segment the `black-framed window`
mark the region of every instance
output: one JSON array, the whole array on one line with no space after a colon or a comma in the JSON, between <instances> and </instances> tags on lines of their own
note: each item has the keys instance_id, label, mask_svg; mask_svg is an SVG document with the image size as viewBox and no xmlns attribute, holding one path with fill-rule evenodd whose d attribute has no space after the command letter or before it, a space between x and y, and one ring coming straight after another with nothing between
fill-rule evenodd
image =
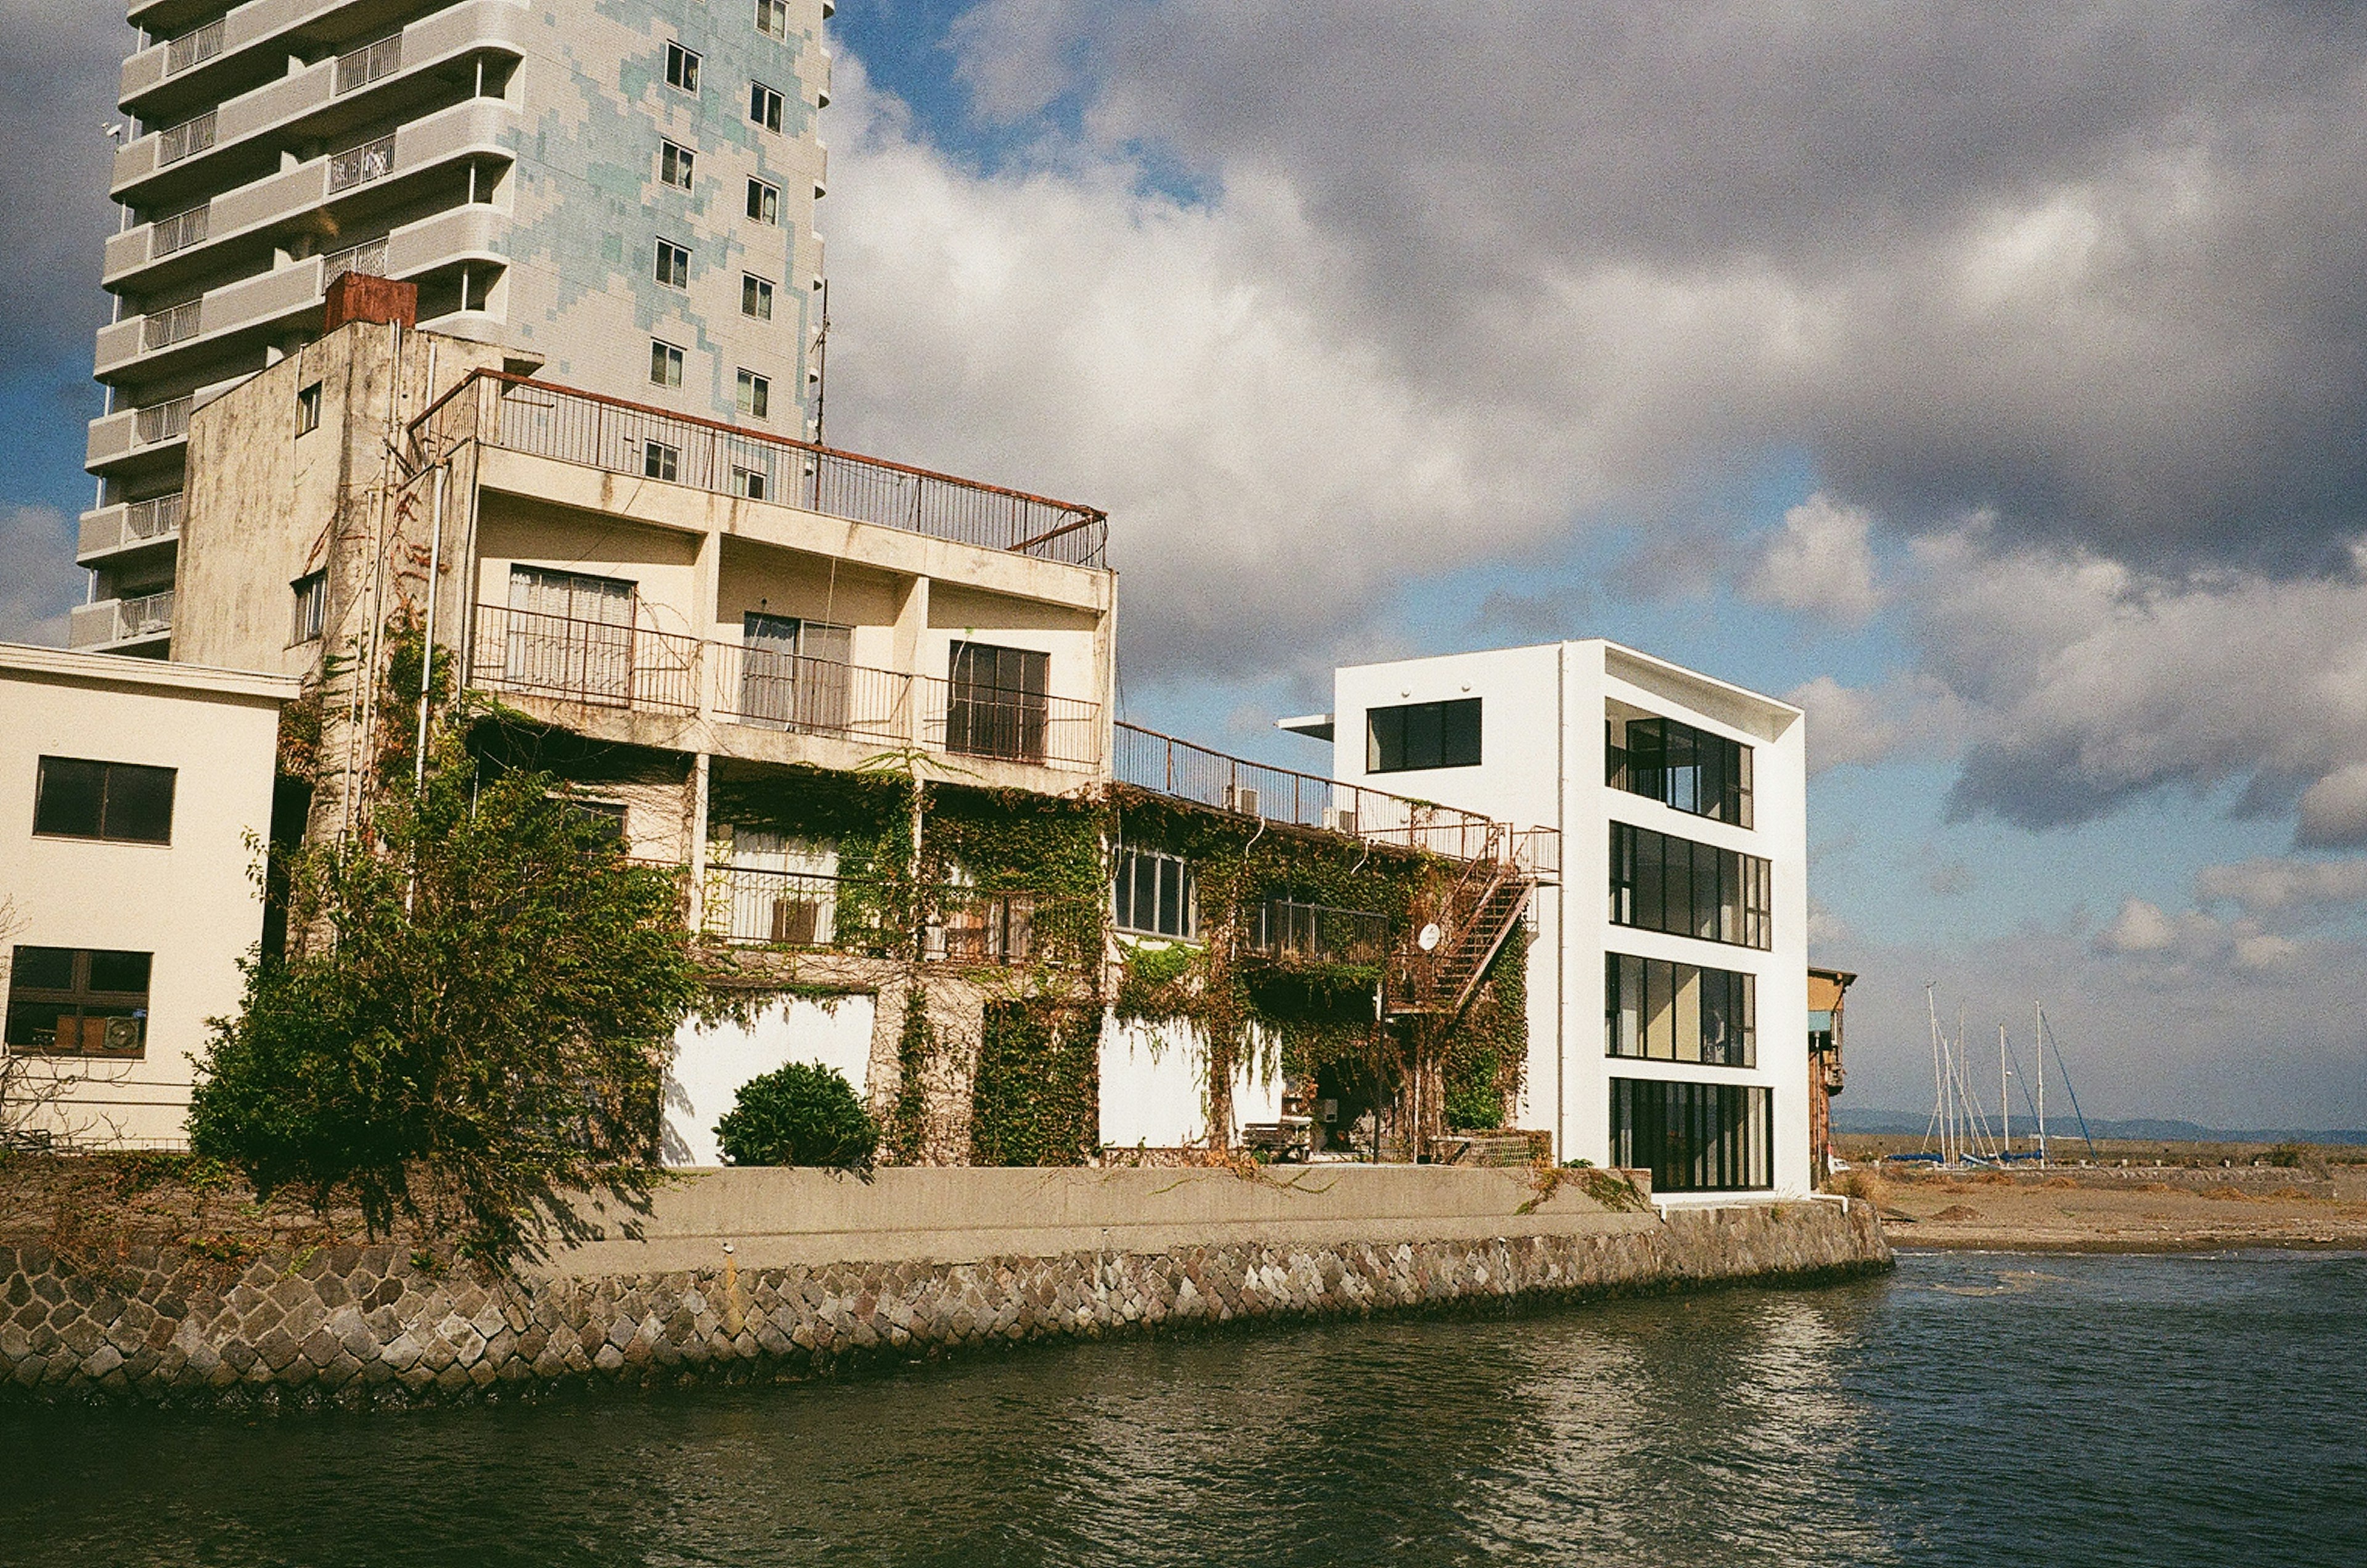
<instances>
[{"instance_id":1,"label":"black-framed window","mask_svg":"<svg viewBox=\"0 0 2367 1568\"><path fill-rule=\"evenodd\" d=\"M177 771L170 768L44 755L39 759L33 830L36 834L123 842L169 844Z\"/></svg>"},{"instance_id":2,"label":"black-framed window","mask_svg":"<svg viewBox=\"0 0 2367 1568\"><path fill-rule=\"evenodd\" d=\"M1678 810L1749 829L1753 827L1753 748L1676 720L1652 716L1606 720L1606 782L1611 787L1660 801Z\"/></svg>"},{"instance_id":3,"label":"black-framed window","mask_svg":"<svg viewBox=\"0 0 2367 1568\"><path fill-rule=\"evenodd\" d=\"M1614 1057L1665 1060L1742 1067L1756 1066L1756 991L1754 976L1670 961L1606 952L1604 987L1606 1055Z\"/></svg>"},{"instance_id":4,"label":"black-framed window","mask_svg":"<svg viewBox=\"0 0 2367 1568\"><path fill-rule=\"evenodd\" d=\"M669 86L694 95L698 91L698 79L701 56L675 42L668 42L666 62L666 80Z\"/></svg>"},{"instance_id":5,"label":"black-framed window","mask_svg":"<svg viewBox=\"0 0 2367 1568\"><path fill-rule=\"evenodd\" d=\"M6 1044L12 1050L27 1054L137 1058L144 1054L153 954L146 953L18 945L12 949L5 1032Z\"/></svg>"},{"instance_id":6,"label":"black-framed window","mask_svg":"<svg viewBox=\"0 0 2367 1568\"><path fill-rule=\"evenodd\" d=\"M1048 705L1048 653L957 640L951 644L946 745L954 753L1032 762L1044 761Z\"/></svg>"},{"instance_id":7,"label":"black-framed window","mask_svg":"<svg viewBox=\"0 0 2367 1568\"><path fill-rule=\"evenodd\" d=\"M1481 760L1481 698L1466 698L1452 701L1420 703L1367 710L1367 772L1375 773L1480 765Z\"/></svg>"},{"instance_id":8,"label":"black-framed window","mask_svg":"<svg viewBox=\"0 0 2367 1568\"><path fill-rule=\"evenodd\" d=\"M1197 938L1196 879L1190 864L1180 857L1161 852L1120 843L1116 852L1112 897L1113 921L1119 931L1189 941Z\"/></svg>"},{"instance_id":9,"label":"black-framed window","mask_svg":"<svg viewBox=\"0 0 2367 1568\"><path fill-rule=\"evenodd\" d=\"M1615 822L1610 824L1608 918L1613 924L1765 950L1772 946L1772 867L1766 859Z\"/></svg>"},{"instance_id":10,"label":"black-framed window","mask_svg":"<svg viewBox=\"0 0 2367 1568\"><path fill-rule=\"evenodd\" d=\"M1620 1167L1649 1168L1654 1193L1772 1189L1773 1155L1771 1090L1761 1087L1613 1077L1610 1081L1611 1163Z\"/></svg>"},{"instance_id":11,"label":"black-framed window","mask_svg":"<svg viewBox=\"0 0 2367 1568\"><path fill-rule=\"evenodd\" d=\"M320 639L324 633L327 601L327 579L325 571L315 571L295 580L291 584L291 646Z\"/></svg>"}]
</instances>

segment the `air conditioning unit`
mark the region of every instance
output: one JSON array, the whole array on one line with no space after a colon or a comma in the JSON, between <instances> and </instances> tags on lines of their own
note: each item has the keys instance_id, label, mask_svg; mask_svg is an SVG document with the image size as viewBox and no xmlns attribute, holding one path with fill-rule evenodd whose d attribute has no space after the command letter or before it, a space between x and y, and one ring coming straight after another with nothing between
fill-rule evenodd
<instances>
[{"instance_id":1,"label":"air conditioning unit","mask_svg":"<svg viewBox=\"0 0 2367 1568\"><path fill-rule=\"evenodd\" d=\"M1253 817L1260 816L1260 795L1258 788L1229 784L1225 790L1224 805L1226 809L1240 814Z\"/></svg>"},{"instance_id":2,"label":"air conditioning unit","mask_svg":"<svg viewBox=\"0 0 2367 1568\"><path fill-rule=\"evenodd\" d=\"M133 1018L108 1018L104 1021L102 1049L108 1054L130 1054L137 1051L141 1043L141 1021Z\"/></svg>"},{"instance_id":3,"label":"air conditioning unit","mask_svg":"<svg viewBox=\"0 0 2367 1568\"><path fill-rule=\"evenodd\" d=\"M1359 830L1359 820L1357 812L1353 808L1337 807L1326 807L1323 816L1323 826L1327 829L1350 836L1355 836Z\"/></svg>"}]
</instances>

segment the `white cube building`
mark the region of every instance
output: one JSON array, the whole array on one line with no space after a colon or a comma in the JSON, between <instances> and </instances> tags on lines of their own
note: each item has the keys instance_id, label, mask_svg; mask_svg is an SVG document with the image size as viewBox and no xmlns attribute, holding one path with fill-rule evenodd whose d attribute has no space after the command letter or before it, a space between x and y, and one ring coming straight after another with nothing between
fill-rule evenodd
<instances>
[{"instance_id":1,"label":"white cube building","mask_svg":"<svg viewBox=\"0 0 2367 1568\"><path fill-rule=\"evenodd\" d=\"M1529 961L1530 1049L1518 1122L1552 1132L1557 1158L1652 1169L1656 1197L1807 1191L1805 725L1799 709L1600 638L1342 668L1336 671L1333 715L1284 721L1284 728L1334 742L1334 778L1562 832L1562 885L1538 889Z\"/></svg>"}]
</instances>

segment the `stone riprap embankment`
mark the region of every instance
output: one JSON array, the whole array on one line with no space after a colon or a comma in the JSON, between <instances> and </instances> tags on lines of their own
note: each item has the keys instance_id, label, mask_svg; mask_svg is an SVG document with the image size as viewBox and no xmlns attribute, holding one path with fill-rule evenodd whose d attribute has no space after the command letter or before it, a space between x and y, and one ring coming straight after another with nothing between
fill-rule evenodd
<instances>
[{"instance_id":1,"label":"stone riprap embankment","mask_svg":"<svg viewBox=\"0 0 2367 1568\"><path fill-rule=\"evenodd\" d=\"M33 1247L0 1247L0 1388L17 1399L132 1398L169 1402L427 1403L588 1384L655 1385L805 1377L855 1362L1029 1340L1537 1299L1574 1299L1727 1280L1827 1279L1888 1266L1890 1254L1870 1205L1823 1201L1635 1213L1598 1203L1571 1183L1542 1194L1512 1172L1369 1169L1249 1180L1213 1171L889 1171L868 1185L801 1171L730 1171L697 1178L662 1194L637 1239L599 1240L507 1275L379 1245L226 1260L182 1248L132 1248L98 1259Z\"/></svg>"}]
</instances>

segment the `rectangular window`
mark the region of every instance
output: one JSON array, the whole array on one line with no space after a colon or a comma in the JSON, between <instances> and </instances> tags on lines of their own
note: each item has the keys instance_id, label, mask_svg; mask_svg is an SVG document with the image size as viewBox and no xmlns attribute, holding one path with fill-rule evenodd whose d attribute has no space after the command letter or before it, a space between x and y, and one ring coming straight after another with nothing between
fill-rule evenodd
<instances>
[{"instance_id":1,"label":"rectangular window","mask_svg":"<svg viewBox=\"0 0 2367 1568\"><path fill-rule=\"evenodd\" d=\"M43 756L39 759L33 830L35 834L126 842L169 844L176 783L176 769L62 757Z\"/></svg>"},{"instance_id":2,"label":"rectangular window","mask_svg":"<svg viewBox=\"0 0 2367 1568\"><path fill-rule=\"evenodd\" d=\"M786 40L787 30L787 7L786 0L755 0L754 25L759 32L775 39Z\"/></svg>"},{"instance_id":3,"label":"rectangular window","mask_svg":"<svg viewBox=\"0 0 2367 1568\"><path fill-rule=\"evenodd\" d=\"M768 418L769 407L769 378L742 368L736 373L736 406L741 413L758 420Z\"/></svg>"},{"instance_id":4,"label":"rectangular window","mask_svg":"<svg viewBox=\"0 0 2367 1568\"><path fill-rule=\"evenodd\" d=\"M292 601L291 646L317 640L323 636L327 598L326 571L315 571L295 581L291 585Z\"/></svg>"},{"instance_id":5,"label":"rectangular window","mask_svg":"<svg viewBox=\"0 0 2367 1568\"><path fill-rule=\"evenodd\" d=\"M770 184L752 177L747 185L746 215L750 219L767 225L777 225L779 221L779 188Z\"/></svg>"},{"instance_id":6,"label":"rectangular window","mask_svg":"<svg viewBox=\"0 0 2367 1568\"><path fill-rule=\"evenodd\" d=\"M743 275L742 309L744 315L753 319L770 321L773 317L775 286L770 282L751 275Z\"/></svg>"},{"instance_id":7,"label":"rectangular window","mask_svg":"<svg viewBox=\"0 0 2367 1568\"><path fill-rule=\"evenodd\" d=\"M645 477L670 482L678 479L680 453L678 446L652 440L644 442L644 460L643 470Z\"/></svg>"},{"instance_id":8,"label":"rectangular window","mask_svg":"<svg viewBox=\"0 0 2367 1568\"><path fill-rule=\"evenodd\" d=\"M731 472L732 492L750 499L765 500L768 493L767 475L762 470L734 465Z\"/></svg>"},{"instance_id":9,"label":"rectangular window","mask_svg":"<svg viewBox=\"0 0 2367 1568\"><path fill-rule=\"evenodd\" d=\"M756 612L744 612L739 716L749 724L785 729L837 733L849 729L852 716L852 628L846 626Z\"/></svg>"},{"instance_id":10,"label":"rectangular window","mask_svg":"<svg viewBox=\"0 0 2367 1568\"><path fill-rule=\"evenodd\" d=\"M1649 1168L1654 1192L1762 1190L1772 1188L1772 1095L1764 1087L1614 1078L1610 1080L1610 1161L1617 1167Z\"/></svg>"},{"instance_id":11,"label":"rectangular window","mask_svg":"<svg viewBox=\"0 0 2367 1568\"><path fill-rule=\"evenodd\" d=\"M666 80L669 86L691 95L697 93L700 55L685 49L678 43L671 42L667 46Z\"/></svg>"},{"instance_id":12,"label":"rectangular window","mask_svg":"<svg viewBox=\"0 0 2367 1568\"><path fill-rule=\"evenodd\" d=\"M1385 773L1479 765L1481 761L1481 699L1470 698L1372 709L1367 712L1367 773Z\"/></svg>"},{"instance_id":13,"label":"rectangular window","mask_svg":"<svg viewBox=\"0 0 2367 1568\"><path fill-rule=\"evenodd\" d=\"M1047 653L956 640L951 646L946 747L949 752L1030 762L1044 761L1048 702L1048 657Z\"/></svg>"},{"instance_id":14,"label":"rectangular window","mask_svg":"<svg viewBox=\"0 0 2367 1568\"><path fill-rule=\"evenodd\" d=\"M5 1033L7 1047L26 1054L136 1058L143 1055L153 955L146 953L18 945L12 952Z\"/></svg>"},{"instance_id":15,"label":"rectangular window","mask_svg":"<svg viewBox=\"0 0 2367 1568\"><path fill-rule=\"evenodd\" d=\"M662 142L660 173L662 183L687 190L693 186L695 157L693 151L668 141Z\"/></svg>"},{"instance_id":16,"label":"rectangular window","mask_svg":"<svg viewBox=\"0 0 2367 1568\"><path fill-rule=\"evenodd\" d=\"M1671 719L1652 716L1606 719L1606 783L1612 787L1662 802L1675 809L1750 829L1753 826L1753 748Z\"/></svg>"},{"instance_id":17,"label":"rectangular window","mask_svg":"<svg viewBox=\"0 0 2367 1568\"><path fill-rule=\"evenodd\" d=\"M1772 866L1765 859L1614 822L1610 825L1608 919L1614 924L1765 950L1772 947Z\"/></svg>"},{"instance_id":18,"label":"rectangular window","mask_svg":"<svg viewBox=\"0 0 2367 1568\"><path fill-rule=\"evenodd\" d=\"M677 288L687 288L690 252L686 247L661 239L655 243L654 276L658 284Z\"/></svg>"},{"instance_id":19,"label":"rectangular window","mask_svg":"<svg viewBox=\"0 0 2367 1568\"><path fill-rule=\"evenodd\" d=\"M577 701L621 706L629 703L633 689L633 629L636 619L637 588L633 581L520 564L512 566L502 680L513 689L553 694Z\"/></svg>"},{"instance_id":20,"label":"rectangular window","mask_svg":"<svg viewBox=\"0 0 2367 1568\"><path fill-rule=\"evenodd\" d=\"M296 434L300 436L318 428L321 418L323 397L323 384L316 381L300 389L297 395Z\"/></svg>"},{"instance_id":21,"label":"rectangular window","mask_svg":"<svg viewBox=\"0 0 2367 1568\"><path fill-rule=\"evenodd\" d=\"M1197 937L1196 880L1189 863L1173 854L1120 844L1116 854L1112 893L1113 920L1118 930L1140 934L1190 941Z\"/></svg>"},{"instance_id":22,"label":"rectangular window","mask_svg":"<svg viewBox=\"0 0 2367 1568\"><path fill-rule=\"evenodd\" d=\"M783 111L783 98L780 93L760 82L751 82L749 118L754 123L768 130L777 132L782 130Z\"/></svg>"},{"instance_id":23,"label":"rectangular window","mask_svg":"<svg viewBox=\"0 0 2367 1568\"><path fill-rule=\"evenodd\" d=\"M683 382L684 355L681 348L652 339L651 360L651 380L653 385L669 388L679 388Z\"/></svg>"},{"instance_id":24,"label":"rectangular window","mask_svg":"<svg viewBox=\"0 0 2367 1568\"><path fill-rule=\"evenodd\" d=\"M1606 953L1604 980L1605 1050L1608 1056L1679 1061L1735 1067L1755 1067L1755 976L1615 953Z\"/></svg>"}]
</instances>

